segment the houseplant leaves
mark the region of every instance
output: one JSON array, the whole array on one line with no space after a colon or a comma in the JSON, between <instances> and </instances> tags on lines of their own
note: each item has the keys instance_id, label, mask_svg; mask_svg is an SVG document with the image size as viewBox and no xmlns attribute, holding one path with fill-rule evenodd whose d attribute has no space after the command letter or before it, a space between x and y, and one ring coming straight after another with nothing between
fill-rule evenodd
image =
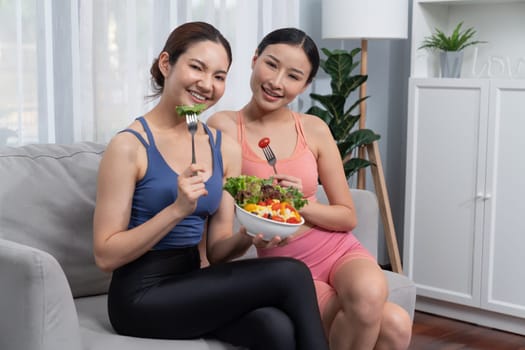
<instances>
[{"instance_id":1,"label":"houseplant leaves","mask_svg":"<svg viewBox=\"0 0 525 350\"><path fill-rule=\"evenodd\" d=\"M356 90L367 80L368 75L352 74L353 70L358 66L360 62L354 62L354 57L362 50L359 48L349 51L336 49L332 51L322 47L322 52L326 55L326 59L320 61L320 66L330 77L331 94L323 95L313 93L309 96L321 106L314 105L305 112L317 116L327 124L335 140L342 158L346 176L350 177L358 170L373 164L365 159L355 158L357 149L379 139L379 135L368 129L356 129L356 123L360 120L359 107L361 101L366 100L368 96L356 99L349 107L345 109L351 95Z\"/></svg>"}]
</instances>

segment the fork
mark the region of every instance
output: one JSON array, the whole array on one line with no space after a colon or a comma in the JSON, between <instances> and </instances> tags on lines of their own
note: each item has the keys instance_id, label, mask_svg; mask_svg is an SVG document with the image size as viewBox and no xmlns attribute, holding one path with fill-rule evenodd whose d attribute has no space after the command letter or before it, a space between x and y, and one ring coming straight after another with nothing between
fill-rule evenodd
<instances>
[{"instance_id":1,"label":"fork","mask_svg":"<svg viewBox=\"0 0 525 350\"><path fill-rule=\"evenodd\" d=\"M276 157L269 145L266 145L266 146L262 148L264 154L267 160L268 164L272 166L275 174L277 174L276 165L275 167L276 161Z\"/></svg>"},{"instance_id":2,"label":"fork","mask_svg":"<svg viewBox=\"0 0 525 350\"><path fill-rule=\"evenodd\" d=\"M192 164L196 164L195 150L195 146L194 137L198 127L198 119L197 114L193 113L188 113L190 114L186 114L186 121L188 128L189 132L191 133L192 143Z\"/></svg>"}]
</instances>

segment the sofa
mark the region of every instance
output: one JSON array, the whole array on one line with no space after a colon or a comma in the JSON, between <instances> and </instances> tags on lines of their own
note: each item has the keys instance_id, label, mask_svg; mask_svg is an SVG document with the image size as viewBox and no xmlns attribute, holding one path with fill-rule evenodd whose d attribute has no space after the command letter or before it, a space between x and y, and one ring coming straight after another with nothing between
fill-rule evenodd
<instances>
[{"instance_id":1,"label":"sofa","mask_svg":"<svg viewBox=\"0 0 525 350\"><path fill-rule=\"evenodd\" d=\"M209 339L181 340L166 340L135 338L116 334L110 324L107 313L106 295L111 275L99 270L95 264L92 249L92 219L95 202L97 169L106 145L88 142L83 142L70 145L42 144L0 148L0 280L1 285L0 312L0 349L5 350L125 350L174 350L179 349L196 350L203 349L232 350L234 346ZM373 254L377 254L378 232L378 215L377 202L373 193L366 191L352 190L360 223L356 233ZM403 275L385 271L390 285L390 299L404 307L413 316L415 304L415 285ZM252 249L247 253L247 257L255 255Z\"/></svg>"}]
</instances>

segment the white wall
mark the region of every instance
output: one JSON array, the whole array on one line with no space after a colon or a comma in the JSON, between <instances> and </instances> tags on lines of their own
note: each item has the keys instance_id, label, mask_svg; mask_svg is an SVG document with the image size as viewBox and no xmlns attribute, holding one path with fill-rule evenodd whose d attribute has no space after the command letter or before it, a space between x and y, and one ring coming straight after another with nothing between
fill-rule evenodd
<instances>
[{"instance_id":1,"label":"white wall","mask_svg":"<svg viewBox=\"0 0 525 350\"><path fill-rule=\"evenodd\" d=\"M382 136L379 142L381 155L400 252L402 257L403 242L402 238L404 211L404 197L407 109L410 44L410 39L404 40L368 40L368 70L367 93L370 97L367 101L367 109L366 126ZM321 35L321 0L300 0L300 28L306 31L316 42L320 48L325 47L331 49L342 48L349 50L360 46L360 40L322 40ZM302 95L298 103L300 110L304 112L311 106L312 102L308 95L311 91L322 94L330 92L329 79L325 73L321 71L309 90ZM383 264L389 261L383 241L378 250L379 262ZM373 183L368 171L367 188L374 190Z\"/></svg>"}]
</instances>

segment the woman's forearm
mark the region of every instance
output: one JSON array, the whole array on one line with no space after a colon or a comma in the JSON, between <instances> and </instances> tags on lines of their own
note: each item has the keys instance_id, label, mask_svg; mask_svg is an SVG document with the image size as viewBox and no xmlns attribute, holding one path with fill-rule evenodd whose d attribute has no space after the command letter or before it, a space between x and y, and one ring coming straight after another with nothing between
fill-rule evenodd
<instances>
[{"instance_id":1,"label":"woman's forearm","mask_svg":"<svg viewBox=\"0 0 525 350\"><path fill-rule=\"evenodd\" d=\"M349 208L342 205L327 205L316 202L310 202L308 205L301 209L300 214L304 217L306 221L313 225L321 227L329 230L338 231L350 231L354 229L357 223L356 214Z\"/></svg>"}]
</instances>

